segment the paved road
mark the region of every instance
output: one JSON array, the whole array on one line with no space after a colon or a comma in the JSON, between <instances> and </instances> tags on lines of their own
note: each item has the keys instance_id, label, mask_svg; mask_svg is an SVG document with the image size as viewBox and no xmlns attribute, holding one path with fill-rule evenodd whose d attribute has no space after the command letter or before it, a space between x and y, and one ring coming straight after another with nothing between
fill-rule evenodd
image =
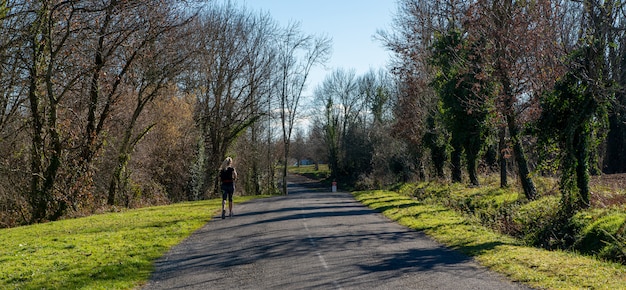
<instances>
[{"instance_id":1,"label":"paved road","mask_svg":"<svg viewBox=\"0 0 626 290\"><path fill-rule=\"evenodd\" d=\"M144 289L526 289L521 285L512 283L478 265L470 258L441 246L423 234L393 223L381 215L363 206L346 193L319 192L296 184L290 184L288 196L260 199L235 206L236 217L221 220L218 216L156 262L156 270Z\"/></svg>"}]
</instances>

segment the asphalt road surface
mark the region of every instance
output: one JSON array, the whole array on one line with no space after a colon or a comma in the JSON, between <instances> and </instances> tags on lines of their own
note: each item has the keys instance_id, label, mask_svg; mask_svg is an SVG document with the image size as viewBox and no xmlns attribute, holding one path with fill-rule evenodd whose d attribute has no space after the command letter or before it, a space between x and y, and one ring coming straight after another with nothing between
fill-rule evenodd
<instances>
[{"instance_id":1,"label":"asphalt road surface","mask_svg":"<svg viewBox=\"0 0 626 290\"><path fill-rule=\"evenodd\" d=\"M183 242L176 246L156 263L156 269L145 289L528 289L522 285L507 281L505 277L494 273L478 265L472 259L438 244L422 233L401 226L360 204L349 193L334 193L317 191L299 184L289 184L289 195L257 200L235 205L235 216L224 220L217 216Z\"/></svg>"}]
</instances>

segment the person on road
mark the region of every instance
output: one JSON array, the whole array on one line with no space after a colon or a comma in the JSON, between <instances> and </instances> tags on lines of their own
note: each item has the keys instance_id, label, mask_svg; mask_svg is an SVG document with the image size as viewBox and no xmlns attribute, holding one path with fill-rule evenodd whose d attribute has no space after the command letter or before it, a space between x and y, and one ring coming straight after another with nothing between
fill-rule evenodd
<instances>
[{"instance_id":1,"label":"person on road","mask_svg":"<svg viewBox=\"0 0 626 290\"><path fill-rule=\"evenodd\" d=\"M220 171L220 175L222 195L222 219L224 219L226 215L225 206L226 201L228 198L229 208L229 216L232 217L233 215L233 196L235 189L235 181L237 178L237 173L233 165L233 161L231 157L227 157L222 164Z\"/></svg>"}]
</instances>

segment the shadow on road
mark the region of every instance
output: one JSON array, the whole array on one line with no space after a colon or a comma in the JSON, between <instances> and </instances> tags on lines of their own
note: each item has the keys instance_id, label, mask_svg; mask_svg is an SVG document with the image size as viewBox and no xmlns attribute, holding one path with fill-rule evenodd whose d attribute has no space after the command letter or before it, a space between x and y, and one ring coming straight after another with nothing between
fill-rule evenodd
<instances>
[{"instance_id":1,"label":"shadow on road","mask_svg":"<svg viewBox=\"0 0 626 290\"><path fill-rule=\"evenodd\" d=\"M465 289L465 280L482 280L485 269L477 267L468 257L434 242L424 234L392 223L375 211L364 206L354 200L350 194L314 190L320 186L309 181L303 185L295 183L289 184L289 195L249 201L236 207L243 210L232 219L212 221L155 263L156 269L146 289L160 289L183 288L203 289L207 287L221 289L233 287L251 289L281 289L335 288L339 286L356 289L375 288L392 289L388 281L404 280L408 276L413 281L428 280L431 286L437 288L444 287L450 277L461 277L448 288ZM320 263L324 254L324 268ZM502 287L485 287L497 290Z\"/></svg>"}]
</instances>

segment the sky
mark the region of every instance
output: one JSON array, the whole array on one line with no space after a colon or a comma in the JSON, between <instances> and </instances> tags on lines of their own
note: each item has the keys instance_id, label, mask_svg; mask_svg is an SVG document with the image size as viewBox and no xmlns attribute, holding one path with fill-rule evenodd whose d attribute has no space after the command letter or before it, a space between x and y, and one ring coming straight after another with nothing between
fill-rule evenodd
<instances>
[{"instance_id":1,"label":"sky","mask_svg":"<svg viewBox=\"0 0 626 290\"><path fill-rule=\"evenodd\" d=\"M284 28L291 21L297 21L301 23L302 33L329 36L332 40L333 51L326 69L319 67L312 70L305 94L311 94L315 87L321 84L326 76L331 73L333 69L342 68L347 70L354 69L358 77L371 69L383 68L388 66L390 53L384 48L382 43L374 38L378 30L390 30L396 6L396 0L237 0L236 2L252 10L268 12Z\"/></svg>"}]
</instances>

